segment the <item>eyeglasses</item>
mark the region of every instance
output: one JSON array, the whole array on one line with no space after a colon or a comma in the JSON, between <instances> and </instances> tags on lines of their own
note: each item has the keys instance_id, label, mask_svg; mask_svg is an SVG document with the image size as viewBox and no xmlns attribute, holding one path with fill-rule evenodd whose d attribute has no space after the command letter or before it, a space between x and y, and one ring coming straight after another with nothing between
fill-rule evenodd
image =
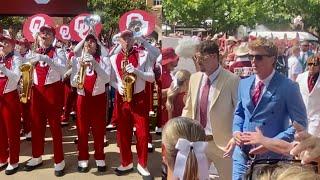
<instances>
[{"instance_id":1,"label":"eyeglasses","mask_svg":"<svg viewBox=\"0 0 320 180\"><path fill-rule=\"evenodd\" d=\"M318 63L309 63L306 65L311 66L319 66L320 64Z\"/></svg>"},{"instance_id":2,"label":"eyeglasses","mask_svg":"<svg viewBox=\"0 0 320 180\"><path fill-rule=\"evenodd\" d=\"M248 58L251 62L253 59L259 61L263 59L263 57L273 57L270 55L250 55L249 53Z\"/></svg>"},{"instance_id":3,"label":"eyeglasses","mask_svg":"<svg viewBox=\"0 0 320 180\"><path fill-rule=\"evenodd\" d=\"M204 56L202 55L194 56L194 59L199 62L202 62L208 59L208 57L211 57L209 56L213 54L209 54L205 55Z\"/></svg>"}]
</instances>

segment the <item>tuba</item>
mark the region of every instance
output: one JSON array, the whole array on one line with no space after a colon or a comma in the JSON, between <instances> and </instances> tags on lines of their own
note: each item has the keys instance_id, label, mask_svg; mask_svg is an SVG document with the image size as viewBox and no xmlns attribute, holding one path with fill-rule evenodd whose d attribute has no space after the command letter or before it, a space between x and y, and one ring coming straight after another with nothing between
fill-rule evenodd
<instances>
[{"instance_id":1,"label":"tuba","mask_svg":"<svg viewBox=\"0 0 320 180\"><path fill-rule=\"evenodd\" d=\"M19 68L22 74L22 75L19 86L19 92L20 102L25 103L27 103L31 96L31 89L33 81L32 77L33 75L33 66L31 63L27 62L28 63L23 63Z\"/></svg>"},{"instance_id":2,"label":"tuba","mask_svg":"<svg viewBox=\"0 0 320 180\"><path fill-rule=\"evenodd\" d=\"M128 56L128 52L126 49L125 54L125 56L123 60L121 62L121 66L123 74L122 83L124 88L123 99L124 102L130 102L132 101L133 93L134 88L133 87L136 80L136 76L134 74L126 72L126 67L129 63Z\"/></svg>"},{"instance_id":3,"label":"tuba","mask_svg":"<svg viewBox=\"0 0 320 180\"><path fill-rule=\"evenodd\" d=\"M84 48L83 47L82 52L80 59L80 67L78 73L77 72L76 87L79 89L83 89L86 73L86 69L88 65L86 63L84 60L85 55L87 55L88 54L84 52ZM99 15L89 15L84 18L84 22L88 27L89 25L89 34L95 34L95 26L102 21Z\"/></svg>"}]
</instances>

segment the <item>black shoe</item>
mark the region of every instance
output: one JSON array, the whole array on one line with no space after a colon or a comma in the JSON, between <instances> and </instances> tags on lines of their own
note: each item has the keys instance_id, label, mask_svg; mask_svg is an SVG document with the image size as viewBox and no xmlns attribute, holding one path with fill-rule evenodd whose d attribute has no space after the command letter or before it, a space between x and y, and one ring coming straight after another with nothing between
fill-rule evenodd
<instances>
[{"instance_id":1,"label":"black shoe","mask_svg":"<svg viewBox=\"0 0 320 180\"><path fill-rule=\"evenodd\" d=\"M142 175L138 170L138 174L141 175L143 180L154 180L154 177L151 175L146 176Z\"/></svg>"},{"instance_id":2,"label":"black shoe","mask_svg":"<svg viewBox=\"0 0 320 180\"><path fill-rule=\"evenodd\" d=\"M133 171L135 169L131 168L126 170L119 170L117 167L114 171L117 176L120 176L125 175Z\"/></svg>"},{"instance_id":3,"label":"black shoe","mask_svg":"<svg viewBox=\"0 0 320 180\"><path fill-rule=\"evenodd\" d=\"M31 141L31 137L27 138L24 140L28 141Z\"/></svg>"},{"instance_id":4,"label":"black shoe","mask_svg":"<svg viewBox=\"0 0 320 180\"><path fill-rule=\"evenodd\" d=\"M6 164L1 167L0 166L0 171L4 170L4 168L5 170L8 165L8 163L6 163Z\"/></svg>"},{"instance_id":5,"label":"black shoe","mask_svg":"<svg viewBox=\"0 0 320 180\"><path fill-rule=\"evenodd\" d=\"M105 172L107 168L106 166L97 166L98 173L99 172Z\"/></svg>"},{"instance_id":6,"label":"black shoe","mask_svg":"<svg viewBox=\"0 0 320 180\"><path fill-rule=\"evenodd\" d=\"M64 169L63 169L59 171L55 171L54 173L56 177L62 177L64 174Z\"/></svg>"},{"instance_id":7,"label":"black shoe","mask_svg":"<svg viewBox=\"0 0 320 180\"><path fill-rule=\"evenodd\" d=\"M107 140L106 139L104 143L104 147L110 146L109 145L109 141Z\"/></svg>"},{"instance_id":8,"label":"black shoe","mask_svg":"<svg viewBox=\"0 0 320 180\"><path fill-rule=\"evenodd\" d=\"M162 134L162 132L156 132L155 134L159 136L163 135Z\"/></svg>"},{"instance_id":9,"label":"black shoe","mask_svg":"<svg viewBox=\"0 0 320 180\"><path fill-rule=\"evenodd\" d=\"M154 148L153 147L149 148L148 146L148 151L149 153L153 153L154 152Z\"/></svg>"},{"instance_id":10,"label":"black shoe","mask_svg":"<svg viewBox=\"0 0 320 180\"><path fill-rule=\"evenodd\" d=\"M24 167L24 171L30 172L31 171L37 168L38 167L39 167L44 163L42 162L37 165L33 166L25 165Z\"/></svg>"},{"instance_id":11,"label":"black shoe","mask_svg":"<svg viewBox=\"0 0 320 180\"><path fill-rule=\"evenodd\" d=\"M83 173L85 173L89 171L89 168L87 167L82 167L78 166L78 172Z\"/></svg>"},{"instance_id":12,"label":"black shoe","mask_svg":"<svg viewBox=\"0 0 320 180\"><path fill-rule=\"evenodd\" d=\"M11 175L15 174L18 170L19 166L17 166L17 167L11 170L5 170L5 174L7 175Z\"/></svg>"}]
</instances>

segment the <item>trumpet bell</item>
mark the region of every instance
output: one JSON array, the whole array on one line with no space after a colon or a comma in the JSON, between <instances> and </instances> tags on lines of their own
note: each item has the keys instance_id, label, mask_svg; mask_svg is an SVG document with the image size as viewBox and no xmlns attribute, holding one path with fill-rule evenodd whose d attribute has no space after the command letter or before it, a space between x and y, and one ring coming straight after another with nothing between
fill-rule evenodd
<instances>
[{"instance_id":1,"label":"trumpet bell","mask_svg":"<svg viewBox=\"0 0 320 180\"><path fill-rule=\"evenodd\" d=\"M95 14L87 16L84 18L84 23L90 27L92 27L96 25L101 22L101 17L98 15Z\"/></svg>"},{"instance_id":2,"label":"trumpet bell","mask_svg":"<svg viewBox=\"0 0 320 180\"><path fill-rule=\"evenodd\" d=\"M143 33L146 32L147 32L147 26L143 26L143 23L138 19L133 19L135 20L131 20L128 26L128 29L133 32L134 37L139 37L146 34Z\"/></svg>"}]
</instances>

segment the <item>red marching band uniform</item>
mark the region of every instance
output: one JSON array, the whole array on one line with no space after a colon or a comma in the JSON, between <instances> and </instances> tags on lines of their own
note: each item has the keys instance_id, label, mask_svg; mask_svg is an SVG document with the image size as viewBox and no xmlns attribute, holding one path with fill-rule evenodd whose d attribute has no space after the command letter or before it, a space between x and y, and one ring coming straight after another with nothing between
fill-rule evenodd
<instances>
[{"instance_id":1,"label":"red marching band uniform","mask_svg":"<svg viewBox=\"0 0 320 180\"><path fill-rule=\"evenodd\" d=\"M78 95L76 104L77 120L78 146L79 155L78 156L78 172L87 172L88 170L89 151L88 146L88 137L90 129L92 133L94 141L94 147L95 151L94 155L98 171L102 172L106 170L104 148L104 137L106 129L106 109L107 105L106 86L110 79L110 68L111 66L108 57L102 56L100 51L90 55L83 52L85 55L81 57L73 58L72 63L71 86L78 87L77 91ZM85 67L85 76L83 84L83 88L79 88L78 82L80 67L80 61L84 60L90 62L90 65ZM96 46L98 46L96 37L90 34L80 43L87 43L92 40L96 43Z\"/></svg>"},{"instance_id":2,"label":"red marching band uniform","mask_svg":"<svg viewBox=\"0 0 320 180\"><path fill-rule=\"evenodd\" d=\"M65 166L63 149L62 144L62 134L60 124L60 117L62 112L63 100L63 84L61 80L66 70L66 61L65 52L61 49L56 49L51 44L48 48L44 46L37 49L35 55L29 61L34 64L33 77L33 82L31 102L31 111L32 117L31 121L32 143L32 159L28 161L25 167L25 171L31 171L42 164L42 156L44 152L44 148L46 125L48 120L53 140L53 146L55 169L55 176L63 176ZM40 29L40 35L44 33L43 37L45 37L44 41L54 37L55 32L53 27L48 26L42 26Z\"/></svg>"},{"instance_id":3,"label":"red marching band uniform","mask_svg":"<svg viewBox=\"0 0 320 180\"><path fill-rule=\"evenodd\" d=\"M142 38L138 38L146 50L136 47L132 47L128 52L127 60L129 61L129 66L133 66L134 70L133 72L136 76L136 80L133 86L133 94L131 102L123 101L122 92L118 89L123 87L122 79L124 73L122 65L121 65L126 53L122 49L122 51L110 57L112 67L111 72L111 80L110 84L117 90L116 97L117 123L117 140L120 150L121 162L121 166L116 169L115 171L117 175L123 175L133 170L133 160L131 148L131 141L133 133L133 127L136 128L138 163L137 171L143 176L151 176L147 169L149 126L148 113L150 108L145 108L149 102L146 96L146 82L154 82L155 79L153 69L156 58L160 55L160 51L147 42ZM120 38L133 38L133 34L127 30L122 32ZM127 71L128 65L125 71Z\"/></svg>"},{"instance_id":4,"label":"red marching band uniform","mask_svg":"<svg viewBox=\"0 0 320 180\"><path fill-rule=\"evenodd\" d=\"M13 51L15 43L13 39L9 36L4 36L0 35L0 41L3 45L3 49L0 52L1 57L0 62L0 145L0 168L3 168L7 166L5 173L8 175L14 174L18 169L20 146L20 104L18 92L17 87L20 77L20 72L19 67L21 64L21 56Z\"/></svg>"}]
</instances>

